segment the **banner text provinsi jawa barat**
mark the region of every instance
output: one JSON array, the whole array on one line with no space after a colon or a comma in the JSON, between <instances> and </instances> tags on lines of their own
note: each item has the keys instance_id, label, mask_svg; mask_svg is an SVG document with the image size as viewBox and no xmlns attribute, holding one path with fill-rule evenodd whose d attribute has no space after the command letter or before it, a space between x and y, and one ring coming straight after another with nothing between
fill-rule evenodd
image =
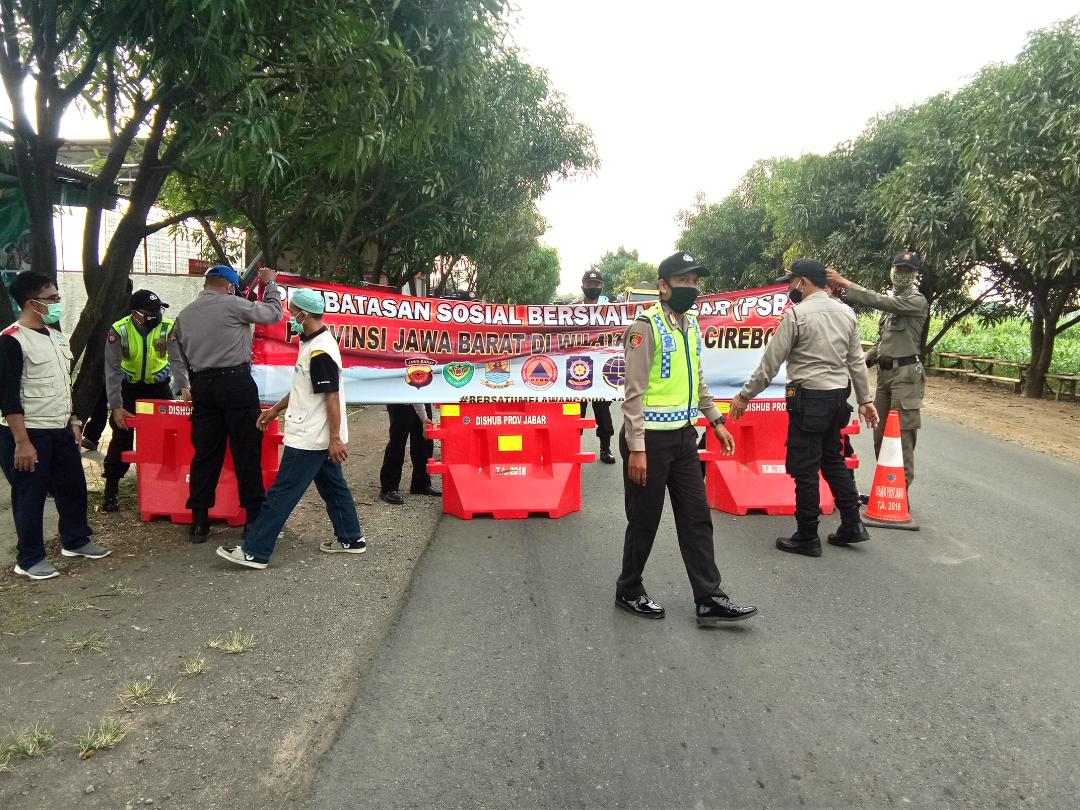
<instances>
[{"instance_id":1,"label":"banner text provinsi jawa barat","mask_svg":"<svg viewBox=\"0 0 1080 810\"><path fill-rule=\"evenodd\" d=\"M302 286L321 292L327 305L323 323L337 337L342 353L347 402L354 403L427 403L559 400L617 400L623 397L624 369L622 343L625 330L652 302L563 305L507 305L420 298L366 290L281 274L277 278L285 293ZM703 375L718 400L732 397L756 367L789 302L784 287L778 286L700 297L696 308L703 346ZM298 349L297 336L287 321L255 328L253 371L264 403L278 400L289 390ZM782 398L782 373L780 383L762 394L762 398Z\"/></svg>"}]
</instances>

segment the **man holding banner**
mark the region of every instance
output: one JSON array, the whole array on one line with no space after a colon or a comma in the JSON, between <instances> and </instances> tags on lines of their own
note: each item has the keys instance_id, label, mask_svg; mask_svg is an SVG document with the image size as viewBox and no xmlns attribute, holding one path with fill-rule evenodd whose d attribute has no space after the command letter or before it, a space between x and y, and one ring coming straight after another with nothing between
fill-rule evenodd
<instances>
[{"instance_id":1,"label":"man holding banner","mask_svg":"<svg viewBox=\"0 0 1080 810\"><path fill-rule=\"evenodd\" d=\"M715 563L712 520L699 461L695 423L699 411L710 421L727 454L734 453L734 442L704 381L701 368L702 338L696 316L690 313L699 293L699 278L710 274L687 253L677 253L662 261L658 268L660 301L638 316L625 334L625 398L623 404L624 426L619 438L623 462L625 505L627 519L622 570L616 585L616 606L640 617L662 619L666 611L647 596L641 579L663 511L665 491L670 492L680 550L694 594L697 624L707 626L746 619L758 613L755 607L734 605L720 586L721 576Z\"/></svg>"},{"instance_id":2,"label":"man holding banner","mask_svg":"<svg viewBox=\"0 0 1080 810\"><path fill-rule=\"evenodd\" d=\"M611 402L604 400L593 400L592 405L597 425L596 434L601 446L599 458L602 463L609 464L615 463L610 444L614 431L610 410ZM580 304L606 304L610 301L603 294L603 276L598 270L588 270L582 278L582 296L576 299L571 303ZM589 400L580 401L582 417L586 414Z\"/></svg>"}]
</instances>

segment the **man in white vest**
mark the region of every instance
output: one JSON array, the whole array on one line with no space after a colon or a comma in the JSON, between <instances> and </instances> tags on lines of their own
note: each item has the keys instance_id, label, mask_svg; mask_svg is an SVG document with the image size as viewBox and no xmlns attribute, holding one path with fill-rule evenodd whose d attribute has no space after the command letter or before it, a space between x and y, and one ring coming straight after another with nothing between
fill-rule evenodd
<instances>
[{"instance_id":1,"label":"man in white vest","mask_svg":"<svg viewBox=\"0 0 1080 810\"><path fill-rule=\"evenodd\" d=\"M65 335L51 327L59 322L62 312L61 298L53 280L44 274L28 271L18 274L9 291L21 310L19 319L0 334L0 465L11 486L11 499L17 539L17 562L14 573L36 580L50 579L60 574L46 557L43 527L44 506L47 494L53 495L58 514L62 556L100 559L111 552L90 541L92 533L87 521L87 488L79 450L81 422L72 415L70 368L73 357Z\"/></svg>"},{"instance_id":2,"label":"man in white vest","mask_svg":"<svg viewBox=\"0 0 1080 810\"><path fill-rule=\"evenodd\" d=\"M291 393L258 417L258 427L263 430L285 411L285 447L278 475L255 521L249 526L242 546L218 547L216 554L236 564L260 570L266 567L275 548L279 535L292 511L313 481L324 501L335 533L335 539L324 541L320 547L324 552L360 554L367 550L355 505L355 501L343 474L342 463L347 456L348 435L340 350L336 338L323 326L324 300L320 292L302 288L293 292L288 306L292 330L299 338L300 345Z\"/></svg>"}]
</instances>

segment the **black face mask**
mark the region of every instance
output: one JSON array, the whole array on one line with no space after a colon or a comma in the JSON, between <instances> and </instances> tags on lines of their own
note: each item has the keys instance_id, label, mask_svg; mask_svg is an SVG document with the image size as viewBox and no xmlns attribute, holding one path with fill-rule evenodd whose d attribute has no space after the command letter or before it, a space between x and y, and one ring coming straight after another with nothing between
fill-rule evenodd
<instances>
[{"instance_id":1,"label":"black face mask","mask_svg":"<svg viewBox=\"0 0 1080 810\"><path fill-rule=\"evenodd\" d=\"M591 301L597 301L601 293L601 288L593 288L583 287L582 290L585 299Z\"/></svg>"},{"instance_id":2,"label":"black face mask","mask_svg":"<svg viewBox=\"0 0 1080 810\"><path fill-rule=\"evenodd\" d=\"M803 293L801 289L797 288L788 291L788 296L790 301L795 304L800 303L803 299Z\"/></svg>"},{"instance_id":3,"label":"black face mask","mask_svg":"<svg viewBox=\"0 0 1080 810\"><path fill-rule=\"evenodd\" d=\"M140 313L143 321L144 328L149 331L157 327L162 321L163 315L159 313L152 315L148 315L144 313Z\"/></svg>"},{"instance_id":4,"label":"black face mask","mask_svg":"<svg viewBox=\"0 0 1080 810\"><path fill-rule=\"evenodd\" d=\"M695 287L673 287L670 298L667 303L671 309L677 313L682 314L686 312L693 307L700 292Z\"/></svg>"}]
</instances>

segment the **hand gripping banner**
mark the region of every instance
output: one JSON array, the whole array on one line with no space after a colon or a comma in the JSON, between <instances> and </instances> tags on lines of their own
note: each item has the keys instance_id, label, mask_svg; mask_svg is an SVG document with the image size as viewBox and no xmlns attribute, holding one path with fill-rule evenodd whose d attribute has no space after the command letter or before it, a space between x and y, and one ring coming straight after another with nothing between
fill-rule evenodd
<instances>
[{"instance_id":1,"label":"hand gripping banner","mask_svg":"<svg viewBox=\"0 0 1080 810\"><path fill-rule=\"evenodd\" d=\"M622 341L627 328L652 302L562 305L506 305L412 297L350 287L280 274L277 280L286 293L301 286L322 292L326 303L324 323L337 337L342 354L348 403L428 403L551 400L622 400L624 371ZM703 375L716 399L731 399L756 367L789 302L782 285L700 297L696 309L703 338ZM252 370L264 402L275 402L289 391L297 355L297 337L286 318L277 324L256 327ZM764 392L762 398L783 398L783 373L778 384Z\"/></svg>"}]
</instances>

